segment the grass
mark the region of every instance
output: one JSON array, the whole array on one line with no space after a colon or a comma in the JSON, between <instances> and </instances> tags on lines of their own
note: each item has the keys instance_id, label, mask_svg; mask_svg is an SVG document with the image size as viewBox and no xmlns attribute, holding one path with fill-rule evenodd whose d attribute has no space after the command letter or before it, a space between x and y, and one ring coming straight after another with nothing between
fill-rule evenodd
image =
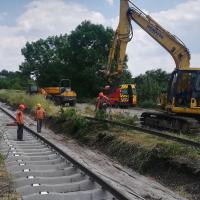
<instances>
[{"instance_id":1,"label":"grass","mask_svg":"<svg viewBox=\"0 0 200 200\"><path fill-rule=\"evenodd\" d=\"M62 130L64 130L69 133L69 127L72 127L70 132L72 136L76 136L79 139L84 141L85 140L89 142L89 144L93 144L103 146L103 148L109 150L112 154L113 148L116 154L120 154L119 152L124 148L126 149L126 146L134 152L136 148L146 153L153 152L155 156L159 158L182 159L182 158L190 160L195 159L197 160L200 159L200 150L194 149L178 143L158 137L136 131L119 128L115 128L106 124L99 124L94 122L88 121L78 114L76 109L72 108L69 109L65 109L59 118L60 123L65 122L62 126ZM131 154L127 156L126 150L122 156L130 158L133 156ZM58 122L57 126L61 126ZM109 147L106 146L109 144ZM114 145L110 144L113 143Z\"/></svg>"},{"instance_id":2,"label":"grass","mask_svg":"<svg viewBox=\"0 0 200 200\"><path fill-rule=\"evenodd\" d=\"M69 123L73 128L72 132L73 131L74 133L79 130L83 130L87 128L87 122L84 117L83 117L76 112L78 111L74 108L64 108L66 109L61 109L60 115L59 115L58 119L61 123L64 122L68 121L68 125Z\"/></svg>"},{"instance_id":3,"label":"grass","mask_svg":"<svg viewBox=\"0 0 200 200\"><path fill-rule=\"evenodd\" d=\"M192 148L193 147L187 147L181 144L177 143L173 141L162 139L160 137L152 136L147 134L141 133L130 131L128 132L126 131L121 133L119 136L119 140L125 143L127 143L134 144L146 149L148 151L157 151L158 153L158 157L177 159L186 159L191 160L195 159L198 160L200 159L200 150Z\"/></svg>"},{"instance_id":4,"label":"grass","mask_svg":"<svg viewBox=\"0 0 200 200\"><path fill-rule=\"evenodd\" d=\"M26 93L22 91L10 90L0 90L0 100L1 100L8 103L8 104L12 106L17 107L19 104L24 103L31 112L34 112L36 107L37 103L40 103L48 114L48 115L53 116L59 115L58 114L60 108L59 107L54 105L54 103L49 100L46 100L43 96L39 95L27 95Z\"/></svg>"},{"instance_id":5,"label":"grass","mask_svg":"<svg viewBox=\"0 0 200 200\"><path fill-rule=\"evenodd\" d=\"M86 106L85 108L85 112L84 110L85 114L86 114L94 116L95 112L94 113L94 108L93 108L90 106Z\"/></svg>"},{"instance_id":6,"label":"grass","mask_svg":"<svg viewBox=\"0 0 200 200\"><path fill-rule=\"evenodd\" d=\"M100 112L95 112L95 110L93 106L89 105L85 107L84 110L77 110L78 113L81 114L93 117L96 117L102 119L106 119L113 120L118 122L131 124L135 124L135 122L139 120L137 116L136 115L132 116L127 112L123 112L114 110L114 112L111 112L110 108L107 108L107 110L106 115L105 115Z\"/></svg>"},{"instance_id":7,"label":"grass","mask_svg":"<svg viewBox=\"0 0 200 200\"><path fill-rule=\"evenodd\" d=\"M132 116L128 113L124 114L123 112L117 112L113 113L111 117L112 119L112 120L123 123L134 125L136 122L137 121L139 120L137 116L136 115Z\"/></svg>"},{"instance_id":8,"label":"grass","mask_svg":"<svg viewBox=\"0 0 200 200\"><path fill-rule=\"evenodd\" d=\"M14 192L12 178L8 173L6 170L4 163L4 161L2 156L0 153L0 199L3 200L18 200L20 199L19 195L18 195Z\"/></svg>"}]
</instances>

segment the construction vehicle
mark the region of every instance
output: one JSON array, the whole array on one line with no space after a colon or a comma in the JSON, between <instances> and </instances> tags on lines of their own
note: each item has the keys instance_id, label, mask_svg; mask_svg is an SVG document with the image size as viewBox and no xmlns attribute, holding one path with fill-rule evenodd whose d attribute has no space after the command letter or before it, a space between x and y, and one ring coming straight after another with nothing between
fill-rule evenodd
<instances>
[{"instance_id":1,"label":"construction vehicle","mask_svg":"<svg viewBox=\"0 0 200 200\"><path fill-rule=\"evenodd\" d=\"M116 107L127 107L136 106L137 103L136 88L134 84L123 84L108 90L106 88L104 94L109 98L110 104L111 106Z\"/></svg>"},{"instance_id":2,"label":"construction vehicle","mask_svg":"<svg viewBox=\"0 0 200 200\"><path fill-rule=\"evenodd\" d=\"M174 60L176 66L171 76L166 94L161 94L161 106L165 111L145 112L141 114L141 123L142 125L151 127L165 129L187 133L199 131L200 127L199 119L200 115L200 68L190 68L190 52L181 40L166 30L153 19L138 8L130 0L120 0L120 18L118 27L115 36L116 40L119 45L119 60L117 68L117 71L112 72L112 66L108 66L106 74L111 77L122 73L127 43L132 39L133 33L131 21L135 22L147 33L165 49L167 50ZM113 54L111 51L110 58L112 58Z\"/></svg>"},{"instance_id":3,"label":"construction vehicle","mask_svg":"<svg viewBox=\"0 0 200 200\"><path fill-rule=\"evenodd\" d=\"M49 99L55 102L56 105L64 105L68 104L71 106L75 106L76 102L76 98L77 96L76 92L72 91L71 88L71 81L68 79L62 79L59 83L59 85L58 86L46 87L40 88L34 83L29 84L27 91L30 94L40 94L44 96L45 96L45 98Z\"/></svg>"}]
</instances>

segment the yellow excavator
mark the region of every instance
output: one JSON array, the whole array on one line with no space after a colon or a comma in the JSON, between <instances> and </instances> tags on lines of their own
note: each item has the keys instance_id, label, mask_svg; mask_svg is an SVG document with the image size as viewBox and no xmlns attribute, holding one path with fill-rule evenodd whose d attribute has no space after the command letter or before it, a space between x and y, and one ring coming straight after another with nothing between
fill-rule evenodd
<instances>
[{"instance_id":1,"label":"yellow excavator","mask_svg":"<svg viewBox=\"0 0 200 200\"><path fill-rule=\"evenodd\" d=\"M166 50L167 50L174 60L176 66L174 71L173 71L168 85L168 89L166 93L161 95L161 107L164 111L146 112L142 113L141 118L141 125L147 126L175 131L180 131L186 133L190 133L199 131L200 127L199 119L200 115L200 68L190 68L190 52L181 40L177 37L169 32L148 15L142 11L129 0L120 0L120 11L119 24L115 36L115 42L112 47L109 58L112 59L114 55L116 43L119 47L118 51L119 53L117 66L113 69L113 65L108 65L106 71L107 76L111 79L119 76L123 70L123 68L127 43L132 39L133 33L131 22L133 21L137 24Z\"/></svg>"}]
</instances>

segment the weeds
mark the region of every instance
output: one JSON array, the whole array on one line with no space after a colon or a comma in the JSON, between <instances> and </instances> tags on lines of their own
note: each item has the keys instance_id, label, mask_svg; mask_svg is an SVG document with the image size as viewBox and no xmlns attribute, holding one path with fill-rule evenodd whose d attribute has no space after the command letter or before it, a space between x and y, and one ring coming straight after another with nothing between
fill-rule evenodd
<instances>
[{"instance_id":1,"label":"weeds","mask_svg":"<svg viewBox=\"0 0 200 200\"><path fill-rule=\"evenodd\" d=\"M18 195L15 193L14 192L14 187L12 178L8 173L5 168L3 157L0 153L0 199L5 200L16 200L20 199Z\"/></svg>"},{"instance_id":2,"label":"weeds","mask_svg":"<svg viewBox=\"0 0 200 200\"><path fill-rule=\"evenodd\" d=\"M101 110L97 110L95 113L95 118L103 120L108 118L108 115L105 111Z\"/></svg>"},{"instance_id":3,"label":"weeds","mask_svg":"<svg viewBox=\"0 0 200 200\"><path fill-rule=\"evenodd\" d=\"M65 122L68 121L68 125L70 123L72 129L73 127L73 132L75 132L86 129L88 124L85 118L78 114L76 109L74 108L68 108L66 109L61 109L59 117L59 119L61 122Z\"/></svg>"},{"instance_id":4,"label":"weeds","mask_svg":"<svg viewBox=\"0 0 200 200\"><path fill-rule=\"evenodd\" d=\"M112 115L112 119L115 121L128 124L132 124L132 125L136 123L136 121L137 121L139 120L137 116L136 115L132 116L131 117L129 113L124 113L118 112L113 114Z\"/></svg>"},{"instance_id":5,"label":"weeds","mask_svg":"<svg viewBox=\"0 0 200 200\"><path fill-rule=\"evenodd\" d=\"M30 95L26 94L22 91L10 90L0 90L0 100L8 103L12 106L16 107L23 102L32 113L34 111L37 104L38 103L42 104L43 107L50 116L55 116L58 114L59 108L60 107L55 106L50 100L46 100L42 95Z\"/></svg>"},{"instance_id":6,"label":"weeds","mask_svg":"<svg viewBox=\"0 0 200 200\"><path fill-rule=\"evenodd\" d=\"M91 115L94 115L94 108L93 108L90 106L86 106L85 108L85 112L84 110L85 114Z\"/></svg>"}]
</instances>

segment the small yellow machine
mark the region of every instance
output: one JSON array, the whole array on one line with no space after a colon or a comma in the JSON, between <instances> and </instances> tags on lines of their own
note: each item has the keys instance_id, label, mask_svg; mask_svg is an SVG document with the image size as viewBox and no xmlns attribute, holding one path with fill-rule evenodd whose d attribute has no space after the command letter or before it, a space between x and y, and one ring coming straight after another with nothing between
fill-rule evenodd
<instances>
[{"instance_id":1,"label":"small yellow machine","mask_svg":"<svg viewBox=\"0 0 200 200\"><path fill-rule=\"evenodd\" d=\"M55 102L55 104L60 105L64 105L68 104L71 106L75 106L77 100L77 96L76 92L72 91L71 88L71 81L68 79L62 79L60 82L58 87L49 87L39 88L34 84L30 84L28 89L28 93L31 94L41 94L47 98Z\"/></svg>"},{"instance_id":2,"label":"small yellow machine","mask_svg":"<svg viewBox=\"0 0 200 200\"><path fill-rule=\"evenodd\" d=\"M75 92L71 90L71 81L68 79L62 79L59 84L59 87L48 87L42 88L46 93L46 98L49 99L53 100L57 105L62 105L69 104L71 106L75 106L76 102L76 98L77 96Z\"/></svg>"}]
</instances>

